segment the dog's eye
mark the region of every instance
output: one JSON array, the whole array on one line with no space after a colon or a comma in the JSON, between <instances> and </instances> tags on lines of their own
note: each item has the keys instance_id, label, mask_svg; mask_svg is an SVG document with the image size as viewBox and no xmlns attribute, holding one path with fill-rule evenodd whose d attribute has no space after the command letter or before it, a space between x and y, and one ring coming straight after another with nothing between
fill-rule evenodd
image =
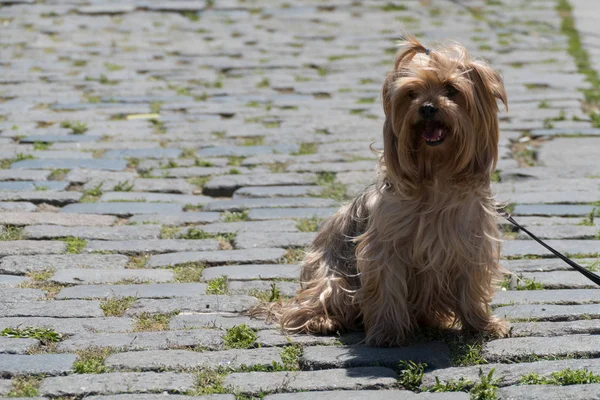
<instances>
[{"instance_id":1,"label":"dog's eye","mask_svg":"<svg viewBox=\"0 0 600 400\"><path fill-rule=\"evenodd\" d=\"M413 90L409 90L407 93L408 97L412 99L414 99L418 96L417 95Z\"/></svg>"},{"instance_id":2,"label":"dog's eye","mask_svg":"<svg viewBox=\"0 0 600 400\"><path fill-rule=\"evenodd\" d=\"M454 86L450 85L446 85L445 90L447 97L451 97L455 96L458 92L458 91Z\"/></svg>"}]
</instances>

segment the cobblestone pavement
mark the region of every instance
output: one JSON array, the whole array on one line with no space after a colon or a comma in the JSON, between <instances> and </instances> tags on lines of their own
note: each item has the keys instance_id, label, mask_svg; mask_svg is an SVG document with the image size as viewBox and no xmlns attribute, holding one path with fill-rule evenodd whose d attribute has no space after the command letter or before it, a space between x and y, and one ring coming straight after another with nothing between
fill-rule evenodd
<instances>
[{"instance_id":1,"label":"cobblestone pavement","mask_svg":"<svg viewBox=\"0 0 600 400\"><path fill-rule=\"evenodd\" d=\"M481 0L331 1L206 0L172 1L0 0L0 229L0 395L71 399L162 399L167 392L174 398L244 399L254 397L273 399L600 399L600 291L519 232L506 228L502 262L514 273L494 300L495 313L513 321L512 337L495 340L447 334L403 348L371 349L356 345L361 335L335 337L285 336L272 326L241 314L259 301L293 295L298 286L298 263L320 220L374 178L375 155L368 149L371 143L379 144L383 122L379 89L395 52L394 39L403 28L427 41L457 39L503 72L509 96L510 113L501 115L501 159L495 187L499 199L512 204L518 220L592 269L599 269L599 235L600 165L598 161L600 81L593 67L598 65L597 5L588 0L574 0L575 10L564 0ZM421 379L418 363L428 364Z\"/></svg>"}]
</instances>

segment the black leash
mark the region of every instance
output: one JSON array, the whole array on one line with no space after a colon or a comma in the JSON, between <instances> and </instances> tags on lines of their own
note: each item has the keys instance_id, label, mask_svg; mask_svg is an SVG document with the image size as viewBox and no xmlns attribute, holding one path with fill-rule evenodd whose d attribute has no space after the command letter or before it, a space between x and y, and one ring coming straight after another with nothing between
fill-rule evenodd
<instances>
[{"instance_id":1,"label":"black leash","mask_svg":"<svg viewBox=\"0 0 600 400\"><path fill-rule=\"evenodd\" d=\"M527 234L534 240L540 244L555 255L596 284L600 286L600 276L593 273L571 260L562 254L546 244L532 233L516 222L510 214L503 209L499 207L498 212L502 215L511 223L518 228L523 231Z\"/></svg>"}]
</instances>

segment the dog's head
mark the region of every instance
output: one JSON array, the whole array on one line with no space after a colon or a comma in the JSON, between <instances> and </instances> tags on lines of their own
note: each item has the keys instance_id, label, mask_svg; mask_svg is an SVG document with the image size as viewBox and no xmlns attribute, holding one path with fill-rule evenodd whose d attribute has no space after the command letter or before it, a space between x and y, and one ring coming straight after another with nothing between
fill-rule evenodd
<instances>
[{"instance_id":1,"label":"dog's head","mask_svg":"<svg viewBox=\"0 0 600 400\"><path fill-rule=\"evenodd\" d=\"M435 177L451 179L460 175L489 174L496 165L498 154L498 112L497 99L501 100L506 108L507 100L501 77L483 62L470 59L464 47L457 45L431 50L426 48L414 38L408 38L395 59L394 69L388 74L383 87L383 102L386 119L384 129L384 161L389 177L396 180L409 180L415 183Z\"/></svg>"}]
</instances>

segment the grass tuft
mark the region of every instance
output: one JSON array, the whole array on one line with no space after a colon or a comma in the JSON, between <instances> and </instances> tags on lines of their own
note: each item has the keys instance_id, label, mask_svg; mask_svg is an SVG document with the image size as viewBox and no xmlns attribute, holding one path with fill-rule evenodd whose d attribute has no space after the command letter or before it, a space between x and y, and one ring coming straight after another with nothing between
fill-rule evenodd
<instances>
[{"instance_id":1,"label":"grass tuft","mask_svg":"<svg viewBox=\"0 0 600 400\"><path fill-rule=\"evenodd\" d=\"M256 347L255 344L257 337L256 333L245 324L241 324L228 329L223 337L224 343L226 348L233 349L247 349Z\"/></svg>"},{"instance_id":2,"label":"grass tuft","mask_svg":"<svg viewBox=\"0 0 600 400\"><path fill-rule=\"evenodd\" d=\"M187 263L181 264L173 268L174 276L175 281L183 283L199 282L201 279L202 272L206 266L204 264L191 262Z\"/></svg>"},{"instance_id":3,"label":"grass tuft","mask_svg":"<svg viewBox=\"0 0 600 400\"><path fill-rule=\"evenodd\" d=\"M208 281L207 284L206 294L213 295L222 295L227 294L228 290L228 280L226 276L220 276L222 277L215 278Z\"/></svg>"},{"instance_id":4,"label":"grass tuft","mask_svg":"<svg viewBox=\"0 0 600 400\"><path fill-rule=\"evenodd\" d=\"M236 222L247 221L248 219L249 210L245 210L238 212L234 212L226 211L221 214L222 218L224 222Z\"/></svg>"},{"instance_id":5,"label":"grass tuft","mask_svg":"<svg viewBox=\"0 0 600 400\"><path fill-rule=\"evenodd\" d=\"M14 328L6 328L0 332L0 336L12 338L33 338L38 340L44 345L54 342L58 342L62 339L62 335L49 328L29 327L19 328L21 327Z\"/></svg>"},{"instance_id":6,"label":"grass tuft","mask_svg":"<svg viewBox=\"0 0 600 400\"><path fill-rule=\"evenodd\" d=\"M117 297L103 300L100 304L100 306L104 313L106 317L117 316L119 317L124 315L127 310L131 307L136 300L136 298L131 296L126 297Z\"/></svg>"},{"instance_id":7,"label":"grass tuft","mask_svg":"<svg viewBox=\"0 0 600 400\"><path fill-rule=\"evenodd\" d=\"M88 349L77 351L78 358L73 365L73 372L80 374L97 374L110 372L109 368L105 364L105 359L115 351L109 348L103 348L93 347Z\"/></svg>"},{"instance_id":8,"label":"grass tuft","mask_svg":"<svg viewBox=\"0 0 600 400\"><path fill-rule=\"evenodd\" d=\"M13 388L7 395L7 397L34 397L39 396L39 391L38 389L41 382L42 377L24 376L21 376L13 378L12 383Z\"/></svg>"},{"instance_id":9,"label":"grass tuft","mask_svg":"<svg viewBox=\"0 0 600 400\"><path fill-rule=\"evenodd\" d=\"M60 126L63 128L71 129L72 130L72 134L78 135L83 134L88 130L87 124L82 122L76 121L63 121Z\"/></svg>"},{"instance_id":10,"label":"grass tuft","mask_svg":"<svg viewBox=\"0 0 600 400\"><path fill-rule=\"evenodd\" d=\"M415 363L412 361L407 361L401 360L399 366L399 370L398 381L400 385L409 390L415 391L418 390L421 385L424 374L424 371L428 364L420 363Z\"/></svg>"},{"instance_id":11,"label":"grass tuft","mask_svg":"<svg viewBox=\"0 0 600 400\"><path fill-rule=\"evenodd\" d=\"M600 375L596 375L592 372L585 369L572 370L568 368L561 371L553 372L551 373L550 377L540 377L537 373L532 373L522 376L519 382L520 384L529 385L538 385L542 384L566 386L568 385L600 383Z\"/></svg>"},{"instance_id":12,"label":"grass tuft","mask_svg":"<svg viewBox=\"0 0 600 400\"><path fill-rule=\"evenodd\" d=\"M23 236L23 227L19 227L10 225L6 225L0 234L0 241L5 241L22 240Z\"/></svg>"},{"instance_id":13,"label":"grass tuft","mask_svg":"<svg viewBox=\"0 0 600 400\"><path fill-rule=\"evenodd\" d=\"M71 237L61 238L60 240L66 243L67 247L66 252L69 254L80 254L83 249L87 244L87 241L83 239L79 238Z\"/></svg>"},{"instance_id":14,"label":"grass tuft","mask_svg":"<svg viewBox=\"0 0 600 400\"><path fill-rule=\"evenodd\" d=\"M137 319L135 323L134 330L136 332L143 332L162 331L169 330L169 324L174 314L151 314L144 312Z\"/></svg>"},{"instance_id":15,"label":"grass tuft","mask_svg":"<svg viewBox=\"0 0 600 400\"><path fill-rule=\"evenodd\" d=\"M319 225L323 220L324 219L319 217L315 216L314 217L302 219L298 219L296 222L296 226L299 231L304 232L317 232L318 230Z\"/></svg>"}]
</instances>

